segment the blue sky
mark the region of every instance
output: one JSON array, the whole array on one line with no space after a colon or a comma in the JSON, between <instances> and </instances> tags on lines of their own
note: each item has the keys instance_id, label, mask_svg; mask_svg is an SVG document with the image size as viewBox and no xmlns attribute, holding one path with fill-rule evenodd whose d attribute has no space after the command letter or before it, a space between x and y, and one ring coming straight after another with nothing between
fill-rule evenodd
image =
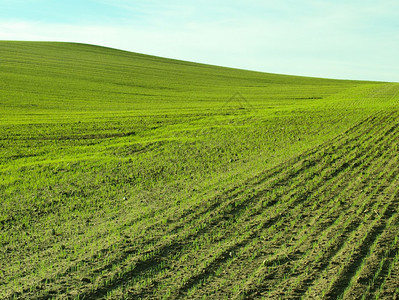
<instances>
[{"instance_id":1,"label":"blue sky","mask_svg":"<svg viewBox=\"0 0 399 300\"><path fill-rule=\"evenodd\" d=\"M192 61L269 72L334 78L361 79L391 81L399 81L399 1L387 0L337 0L333 1L313 0L245 0L216 1L206 0L187 1L155 0L144 1L112 0L0 0L0 40L35 40L80 42L102 45L137 52Z\"/></svg>"}]
</instances>

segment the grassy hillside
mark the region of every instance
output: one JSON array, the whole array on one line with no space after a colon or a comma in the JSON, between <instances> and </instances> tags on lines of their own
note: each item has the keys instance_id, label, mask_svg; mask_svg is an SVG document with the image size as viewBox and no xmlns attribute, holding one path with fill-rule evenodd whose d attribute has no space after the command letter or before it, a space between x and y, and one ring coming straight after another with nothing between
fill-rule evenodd
<instances>
[{"instance_id":1,"label":"grassy hillside","mask_svg":"<svg viewBox=\"0 0 399 300\"><path fill-rule=\"evenodd\" d=\"M399 178L398 160L399 140L399 85L391 83L345 81L287 76L231 69L166 59L82 44L17 42L0 42L0 299L42 299L53 298L80 299L235 298L296 299L300 298L389 299L399 296Z\"/></svg>"}]
</instances>

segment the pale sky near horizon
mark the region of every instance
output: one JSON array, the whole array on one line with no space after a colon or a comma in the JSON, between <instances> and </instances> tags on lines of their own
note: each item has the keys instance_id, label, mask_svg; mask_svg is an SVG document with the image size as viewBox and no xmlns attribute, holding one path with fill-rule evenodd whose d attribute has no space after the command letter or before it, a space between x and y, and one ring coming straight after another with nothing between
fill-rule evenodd
<instances>
[{"instance_id":1,"label":"pale sky near horizon","mask_svg":"<svg viewBox=\"0 0 399 300\"><path fill-rule=\"evenodd\" d=\"M243 0L216 1L206 0L189 1L169 0L130 1L124 0L0 0L0 40L62 41L88 43L159 56L231 67L275 73L333 78L388 81L399 81L399 1L389 0L337 0L333 1L315 0L281 0L277 1Z\"/></svg>"}]
</instances>

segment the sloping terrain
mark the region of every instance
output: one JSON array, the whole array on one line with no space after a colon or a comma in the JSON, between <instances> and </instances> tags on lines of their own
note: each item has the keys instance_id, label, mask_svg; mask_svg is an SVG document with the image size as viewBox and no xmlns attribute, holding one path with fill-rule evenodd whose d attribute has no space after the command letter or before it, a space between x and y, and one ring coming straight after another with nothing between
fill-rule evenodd
<instances>
[{"instance_id":1,"label":"sloping terrain","mask_svg":"<svg viewBox=\"0 0 399 300\"><path fill-rule=\"evenodd\" d=\"M197 298L334 299L396 299L399 295L399 178L398 159L399 85L392 83L345 81L268 74L183 62L88 45L58 43L0 42L0 299L93 299L102 298L159 299Z\"/></svg>"}]
</instances>

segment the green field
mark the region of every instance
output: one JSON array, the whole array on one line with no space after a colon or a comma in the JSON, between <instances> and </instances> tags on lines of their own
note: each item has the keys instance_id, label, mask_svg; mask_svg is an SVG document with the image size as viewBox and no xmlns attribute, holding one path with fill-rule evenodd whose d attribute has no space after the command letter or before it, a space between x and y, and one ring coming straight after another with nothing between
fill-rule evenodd
<instances>
[{"instance_id":1,"label":"green field","mask_svg":"<svg viewBox=\"0 0 399 300\"><path fill-rule=\"evenodd\" d=\"M399 83L348 81L288 76L231 69L167 59L83 44L1 41L0 50L0 299L302 299L398 299L399 292Z\"/></svg>"}]
</instances>

